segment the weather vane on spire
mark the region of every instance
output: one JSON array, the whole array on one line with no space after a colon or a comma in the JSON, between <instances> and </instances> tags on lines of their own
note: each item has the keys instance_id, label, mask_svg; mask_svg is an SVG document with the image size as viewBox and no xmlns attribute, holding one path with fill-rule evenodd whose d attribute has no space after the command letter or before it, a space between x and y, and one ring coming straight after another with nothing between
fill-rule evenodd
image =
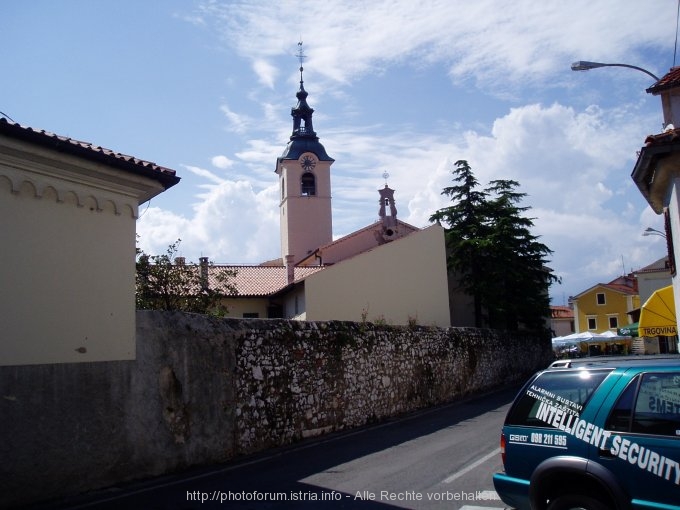
<instances>
[{"instance_id":1,"label":"weather vane on spire","mask_svg":"<svg viewBox=\"0 0 680 510\"><path fill-rule=\"evenodd\" d=\"M303 63L306 58L306 56L302 47L303 43L302 39L298 43L298 48L297 55L296 55L299 61L300 65L299 72L300 70L301 79L301 83L302 81Z\"/></svg>"}]
</instances>

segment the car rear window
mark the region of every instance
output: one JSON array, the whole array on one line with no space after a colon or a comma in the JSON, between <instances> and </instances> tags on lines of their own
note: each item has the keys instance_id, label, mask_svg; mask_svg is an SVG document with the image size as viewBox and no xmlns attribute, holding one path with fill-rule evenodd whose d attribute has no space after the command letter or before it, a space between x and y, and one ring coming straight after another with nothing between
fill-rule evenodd
<instances>
[{"instance_id":1,"label":"car rear window","mask_svg":"<svg viewBox=\"0 0 680 510\"><path fill-rule=\"evenodd\" d=\"M524 388L523 393L517 398L506 419L506 425L520 425L553 428L543 420L536 417L541 402L557 408L564 409L567 413L579 416L592 394L611 371L611 369L602 369L600 370L573 370L544 372L540 374Z\"/></svg>"}]
</instances>

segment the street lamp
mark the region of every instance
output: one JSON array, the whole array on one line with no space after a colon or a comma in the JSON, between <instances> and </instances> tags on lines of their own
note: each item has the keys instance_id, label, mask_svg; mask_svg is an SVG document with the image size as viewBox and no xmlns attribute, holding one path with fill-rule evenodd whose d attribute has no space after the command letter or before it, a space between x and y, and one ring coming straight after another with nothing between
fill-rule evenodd
<instances>
[{"instance_id":1,"label":"street lamp","mask_svg":"<svg viewBox=\"0 0 680 510\"><path fill-rule=\"evenodd\" d=\"M633 69L638 70L645 73L653 78L657 83L660 79L658 77L649 71L640 67L626 64L614 63L605 63L585 61L578 61L571 64L571 69L574 71L586 71L592 69L603 67L624 67Z\"/></svg>"},{"instance_id":2,"label":"street lamp","mask_svg":"<svg viewBox=\"0 0 680 510\"><path fill-rule=\"evenodd\" d=\"M649 227L641 234L644 236L656 235L661 237L666 238L666 234L665 233L651 227Z\"/></svg>"}]
</instances>

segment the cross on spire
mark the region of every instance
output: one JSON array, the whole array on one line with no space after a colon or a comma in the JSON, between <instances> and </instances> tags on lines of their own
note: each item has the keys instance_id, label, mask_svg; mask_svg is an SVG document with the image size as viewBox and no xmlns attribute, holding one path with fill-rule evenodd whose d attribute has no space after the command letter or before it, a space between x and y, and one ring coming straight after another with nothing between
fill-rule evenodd
<instances>
[{"instance_id":1,"label":"cross on spire","mask_svg":"<svg viewBox=\"0 0 680 510\"><path fill-rule=\"evenodd\" d=\"M301 39L298 43L298 50L296 55L298 60L300 64L299 70L300 72L300 80L302 84L303 79L302 77L303 67L303 63L306 58L307 58L304 52L302 45L303 45L303 41Z\"/></svg>"}]
</instances>

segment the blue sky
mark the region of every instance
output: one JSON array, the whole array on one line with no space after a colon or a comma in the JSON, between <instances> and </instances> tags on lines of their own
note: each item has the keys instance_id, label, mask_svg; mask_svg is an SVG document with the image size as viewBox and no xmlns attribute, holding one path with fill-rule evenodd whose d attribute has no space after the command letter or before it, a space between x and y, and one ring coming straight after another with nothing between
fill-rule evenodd
<instances>
[{"instance_id":1,"label":"blue sky","mask_svg":"<svg viewBox=\"0 0 680 510\"><path fill-rule=\"evenodd\" d=\"M332 168L334 237L342 236L377 220L377 190L384 185L383 172L388 172L401 219L422 228L436 209L449 205L440 190L450 184L453 161L467 159L482 185L493 179L517 179L541 241L554 250L550 265L564 281L552 289L553 304L565 304L567 297L655 261L665 253L664 239L640 235L646 227L662 229L662 218L654 214L629 178L645 136L663 131L660 99L644 92L654 82L644 73L619 67L572 73L569 63L580 60L634 64L661 76L673 66L677 2L670 0L518 1L482 0L271 1L173 0L33 0L0 2L0 110L20 124L83 140L175 169L182 182L141 207L137 228L144 251L158 254L179 237L183 256L195 261L203 255L218 263L257 263L280 256L277 179L273 168L292 131L291 109L298 86L297 42L304 41L304 77L317 134L335 163Z\"/></svg>"}]
</instances>

